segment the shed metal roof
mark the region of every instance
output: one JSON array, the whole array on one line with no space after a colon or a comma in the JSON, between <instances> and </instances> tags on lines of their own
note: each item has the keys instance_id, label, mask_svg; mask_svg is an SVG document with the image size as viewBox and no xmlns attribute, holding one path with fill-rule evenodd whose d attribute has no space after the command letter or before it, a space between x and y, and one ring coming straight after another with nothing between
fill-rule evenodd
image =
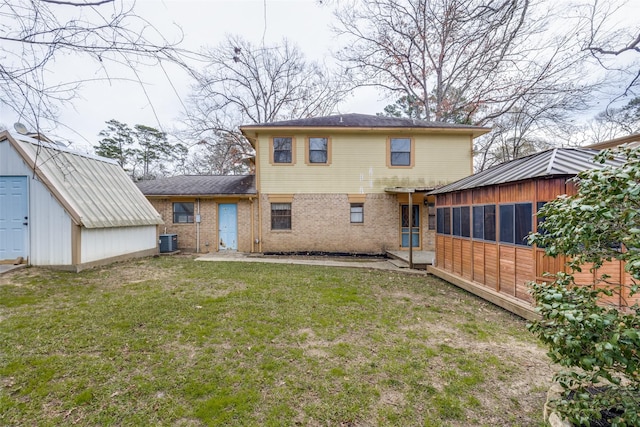
<instances>
[{"instance_id":1,"label":"shed metal roof","mask_svg":"<svg viewBox=\"0 0 640 427\"><path fill-rule=\"evenodd\" d=\"M147 196L173 196L180 195L203 196L228 195L256 195L255 182L255 177L252 175L183 175L166 178L136 182L137 187Z\"/></svg>"},{"instance_id":2,"label":"shed metal roof","mask_svg":"<svg viewBox=\"0 0 640 427\"><path fill-rule=\"evenodd\" d=\"M15 135L6 131L0 133L0 140L8 140L40 180L66 209L76 224L89 228L104 228L163 224L161 217L115 160L77 152L55 144L50 144L22 135Z\"/></svg>"},{"instance_id":3,"label":"shed metal roof","mask_svg":"<svg viewBox=\"0 0 640 427\"><path fill-rule=\"evenodd\" d=\"M582 171L605 167L598 163L594 163L593 159L599 150L579 148L555 148L501 164L439 188L428 194L439 194L513 182L542 177L563 176L574 176ZM606 164L617 165L622 164L623 160L612 160Z\"/></svg>"}]
</instances>

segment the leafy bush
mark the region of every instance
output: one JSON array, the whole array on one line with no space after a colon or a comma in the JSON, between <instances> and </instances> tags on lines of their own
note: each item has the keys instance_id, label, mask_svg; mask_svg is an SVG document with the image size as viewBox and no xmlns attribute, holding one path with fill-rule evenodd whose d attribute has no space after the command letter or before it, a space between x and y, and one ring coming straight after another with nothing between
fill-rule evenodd
<instances>
[{"instance_id":1,"label":"leafy bush","mask_svg":"<svg viewBox=\"0 0 640 427\"><path fill-rule=\"evenodd\" d=\"M548 256L566 255L570 272L580 271L588 263L595 272L607 261L615 260L626 261L625 268L632 278L632 284L613 283L608 275L600 275L593 287L576 285L573 273L557 272L552 283L532 283L530 289L542 319L529 325L529 329L549 347L549 358L567 369L555 375L555 379L565 388L562 397L555 402L557 412L577 425L589 425L589 420L605 418L614 426L640 426L640 308L637 303L630 306L617 307L607 306L603 297L617 294L625 305L625 297L634 295L638 290L637 282L640 278L640 151L636 149L625 149L618 152L605 151L596 156L595 161L600 163L599 168L580 173L576 178L577 192L576 196L562 196L546 204L538 213L544 220L538 232L530 235L530 242L545 248Z\"/></svg>"}]
</instances>

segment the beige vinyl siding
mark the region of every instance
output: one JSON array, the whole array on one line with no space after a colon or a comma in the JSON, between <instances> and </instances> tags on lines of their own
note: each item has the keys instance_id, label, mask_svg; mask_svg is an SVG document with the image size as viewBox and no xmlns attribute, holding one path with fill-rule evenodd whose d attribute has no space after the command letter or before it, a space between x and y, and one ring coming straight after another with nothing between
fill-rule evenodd
<instances>
[{"instance_id":1,"label":"beige vinyl siding","mask_svg":"<svg viewBox=\"0 0 640 427\"><path fill-rule=\"evenodd\" d=\"M348 194L381 193L388 187L404 186L435 187L467 176L472 173L471 144L471 136L438 134L426 135L380 134L359 135L355 134L335 134L327 135L332 140L330 166L319 168L305 162L305 142L308 135L301 133L291 134L296 144L294 165L283 166L270 164L268 155L259 156L260 191L264 193L344 193ZM411 168L387 168L387 137L413 136L415 143L415 166ZM281 131L276 135L260 134L259 139L259 152L264 153L270 149L269 141L272 136L283 136ZM320 136L316 130L312 136Z\"/></svg>"}]
</instances>

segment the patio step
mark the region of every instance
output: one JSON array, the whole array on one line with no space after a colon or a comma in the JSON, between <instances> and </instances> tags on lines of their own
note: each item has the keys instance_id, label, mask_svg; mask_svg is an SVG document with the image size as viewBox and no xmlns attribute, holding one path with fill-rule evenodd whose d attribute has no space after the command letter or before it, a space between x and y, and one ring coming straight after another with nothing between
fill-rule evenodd
<instances>
[{"instance_id":1,"label":"patio step","mask_svg":"<svg viewBox=\"0 0 640 427\"><path fill-rule=\"evenodd\" d=\"M415 251L413 259L413 268L420 270L426 270L428 265L431 265L433 261L434 253L427 251ZM390 262L400 268L409 268L409 253L406 251L387 251L386 254Z\"/></svg>"},{"instance_id":2,"label":"patio step","mask_svg":"<svg viewBox=\"0 0 640 427\"><path fill-rule=\"evenodd\" d=\"M399 268L409 268L409 263L404 261L404 260L393 258L389 259L389 261L390 263Z\"/></svg>"}]
</instances>

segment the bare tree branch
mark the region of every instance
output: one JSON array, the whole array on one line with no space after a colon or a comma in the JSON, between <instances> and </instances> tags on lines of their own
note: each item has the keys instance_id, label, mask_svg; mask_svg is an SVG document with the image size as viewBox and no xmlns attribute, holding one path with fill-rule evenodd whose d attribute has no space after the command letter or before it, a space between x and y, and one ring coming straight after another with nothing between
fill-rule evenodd
<instances>
[{"instance_id":1,"label":"bare tree branch","mask_svg":"<svg viewBox=\"0 0 640 427\"><path fill-rule=\"evenodd\" d=\"M543 146L540 140L546 126L566 126L568 112L584 110L589 106L590 94L603 83L599 76L585 77L584 70L592 55L582 50L572 30L577 30L582 21L567 21L560 27L552 24L556 12L543 0L356 0L338 5L334 30L344 40L345 46L334 54L358 86L376 86L397 99L411 100L411 114L421 114L421 119L493 126L495 131L477 142L484 151L478 164L482 168L501 158L505 160L524 154L527 149Z\"/></svg>"},{"instance_id":2,"label":"bare tree branch","mask_svg":"<svg viewBox=\"0 0 640 427\"><path fill-rule=\"evenodd\" d=\"M200 146L203 150L208 147L209 152L225 157L227 163L218 165L218 172L246 172L246 166L241 160L254 154L252 148L237 130L240 125L323 115L334 112L336 107L348 94L346 83L340 76L333 75L325 68L314 62L307 61L299 48L285 40L274 46L255 46L241 37L230 35L218 46L207 51L208 65L198 77L190 103L189 114L185 121L193 139L204 142ZM237 165L236 169L228 165Z\"/></svg>"},{"instance_id":3,"label":"bare tree branch","mask_svg":"<svg viewBox=\"0 0 640 427\"><path fill-rule=\"evenodd\" d=\"M50 0L33 1L29 0L0 0L0 88L0 103L16 113L25 123L34 129L40 129L43 123L56 124L58 108L73 101L83 83L96 79L141 81L136 73L141 67L169 63L177 64L189 71L187 60L196 56L178 47L181 40L181 32L177 33L178 40L169 41L148 21L136 14L134 6L122 0L72 1ZM103 77L92 77L86 80L65 80L51 72L56 62L81 59L91 59L84 64L93 64ZM134 71L133 76L123 77L122 69ZM110 69L117 69L113 77Z\"/></svg>"},{"instance_id":4,"label":"bare tree branch","mask_svg":"<svg viewBox=\"0 0 640 427\"><path fill-rule=\"evenodd\" d=\"M66 5L79 7L92 6L99 6L108 3L112 3L115 1L113 0L102 0L94 2L81 2L81 3L65 1L57 0L39 0L45 3L49 3L59 5Z\"/></svg>"}]
</instances>

